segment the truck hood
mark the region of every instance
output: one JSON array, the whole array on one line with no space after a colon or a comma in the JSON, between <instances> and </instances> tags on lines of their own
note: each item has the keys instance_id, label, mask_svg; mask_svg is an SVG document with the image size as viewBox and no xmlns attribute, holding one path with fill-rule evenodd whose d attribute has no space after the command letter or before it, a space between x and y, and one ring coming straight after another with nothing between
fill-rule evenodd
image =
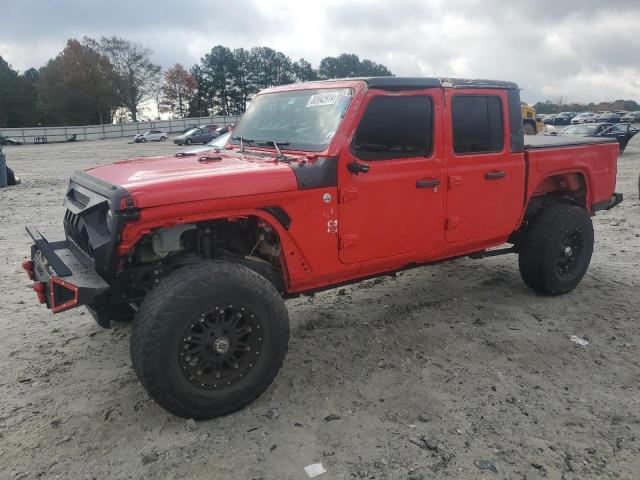
<instances>
[{"instance_id":1,"label":"truck hood","mask_svg":"<svg viewBox=\"0 0 640 480\"><path fill-rule=\"evenodd\" d=\"M88 169L86 172L111 184L123 187L129 192L138 208L194 201L271 193L297 190L297 181L292 169L285 163L275 161L274 157L263 157L249 153L229 152L217 153L213 151L205 158L199 155L177 157L170 156L134 158Z\"/></svg>"}]
</instances>

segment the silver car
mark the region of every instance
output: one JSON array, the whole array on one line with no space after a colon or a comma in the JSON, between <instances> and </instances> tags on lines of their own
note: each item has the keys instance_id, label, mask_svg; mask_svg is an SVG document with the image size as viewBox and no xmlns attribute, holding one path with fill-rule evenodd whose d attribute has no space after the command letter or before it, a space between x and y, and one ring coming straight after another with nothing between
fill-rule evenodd
<instances>
[{"instance_id":1,"label":"silver car","mask_svg":"<svg viewBox=\"0 0 640 480\"><path fill-rule=\"evenodd\" d=\"M144 143L148 141L159 141L164 142L168 137L168 132L163 132L159 130L150 130L144 133L134 136L134 141L137 143Z\"/></svg>"},{"instance_id":2,"label":"silver car","mask_svg":"<svg viewBox=\"0 0 640 480\"><path fill-rule=\"evenodd\" d=\"M174 143L180 145L190 145L193 143L202 143L204 144L210 142L214 138L214 134L210 130L203 128L192 128L183 134L178 136L174 139Z\"/></svg>"}]
</instances>

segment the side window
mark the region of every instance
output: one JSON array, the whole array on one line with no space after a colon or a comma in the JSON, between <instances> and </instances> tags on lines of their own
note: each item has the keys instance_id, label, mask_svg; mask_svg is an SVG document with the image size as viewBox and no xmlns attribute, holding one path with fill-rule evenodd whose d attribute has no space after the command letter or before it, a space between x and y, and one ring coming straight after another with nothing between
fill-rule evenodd
<instances>
[{"instance_id":1,"label":"side window","mask_svg":"<svg viewBox=\"0 0 640 480\"><path fill-rule=\"evenodd\" d=\"M464 95L455 95L452 101L453 140L455 154L498 152L502 150L504 145L504 135L502 109L500 97L488 96Z\"/></svg>"},{"instance_id":2,"label":"side window","mask_svg":"<svg viewBox=\"0 0 640 480\"><path fill-rule=\"evenodd\" d=\"M432 149L433 125L433 113L431 97L425 96L411 96L391 97L374 97L369 103L359 123L352 146L352 152L358 158L364 160L382 160L424 156L430 156Z\"/></svg>"}]
</instances>

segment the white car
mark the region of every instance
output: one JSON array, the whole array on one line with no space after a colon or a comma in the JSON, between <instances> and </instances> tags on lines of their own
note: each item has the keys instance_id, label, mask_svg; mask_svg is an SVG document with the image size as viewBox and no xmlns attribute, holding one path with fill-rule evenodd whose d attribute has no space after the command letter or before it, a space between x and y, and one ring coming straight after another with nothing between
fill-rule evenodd
<instances>
[{"instance_id":1,"label":"white car","mask_svg":"<svg viewBox=\"0 0 640 480\"><path fill-rule=\"evenodd\" d=\"M134 136L134 141L137 143L144 143L148 141L160 141L164 142L168 137L168 133L157 130L150 130L144 133Z\"/></svg>"},{"instance_id":2,"label":"white car","mask_svg":"<svg viewBox=\"0 0 640 480\"><path fill-rule=\"evenodd\" d=\"M571 120L572 125L573 124L590 123L590 121L595 115L595 113L591 112L582 112L578 114Z\"/></svg>"}]
</instances>

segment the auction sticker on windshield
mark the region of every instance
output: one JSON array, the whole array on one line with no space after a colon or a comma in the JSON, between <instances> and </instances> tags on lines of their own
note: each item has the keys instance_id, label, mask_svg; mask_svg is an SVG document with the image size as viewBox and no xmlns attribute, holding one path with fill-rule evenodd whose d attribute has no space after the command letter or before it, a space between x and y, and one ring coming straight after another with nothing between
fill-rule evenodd
<instances>
[{"instance_id":1,"label":"auction sticker on windshield","mask_svg":"<svg viewBox=\"0 0 640 480\"><path fill-rule=\"evenodd\" d=\"M347 98L351 96L349 89L344 89L342 90L336 90L328 92L316 94L311 96L308 101L306 107L313 107L327 105L333 105L342 97L347 97Z\"/></svg>"}]
</instances>

